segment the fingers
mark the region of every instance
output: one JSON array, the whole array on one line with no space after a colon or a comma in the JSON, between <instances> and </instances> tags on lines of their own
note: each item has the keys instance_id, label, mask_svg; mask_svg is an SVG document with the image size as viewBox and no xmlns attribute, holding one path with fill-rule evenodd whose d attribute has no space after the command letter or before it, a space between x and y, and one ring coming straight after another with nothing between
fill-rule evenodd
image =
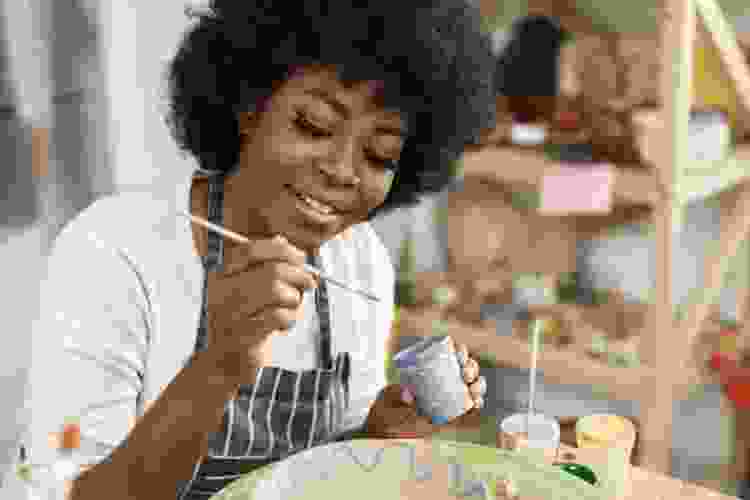
<instances>
[{"instance_id":1,"label":"fingers","mask_svg":"<svg viewBox=\"0 0 750 500\"><path fill-rule=\"evenodd\" d=\"M404 401L404 390L409 391L413 397L413 390L410 390L409 386L398 384L390 384L383 389L382 399L389 405L387 406L396 407L405 406L412 407L414 402Z\"/></svg>"},{"instance_id":2,"label":"fingers","mask_svg":"<svg viewBox=\"0 0 750 500\"><path fill-rule=\"evenodd\" d=\"M261 331L276 331L279 333L286 333L293 327L296 322L302 319L303 312L303 308L289 308L271 307L260 310L256 313L244 318L244 324L251 325Z\"/></svg>"},{"instance_id":3,"label":"fingers","mask_svg":"<svg viewBox=\"0 0 750 500\"><path fill-rule=\"evenodd\" d=\"M484 405L485 397L487 389L487 385L486 380L484 376L479 376L475 382L469 385L469 391L471 396L474 401L475 408L482 408Z\"/></svg>"},{"instance_id":4,"label":"fingers","mask_svg":"<svg viewBox=\"0 0 750 500\"><path fill-rule=\"evenodd\" d=\"M466 345L462 343L457 343L455 346L456 352L466 356L468 359L468 349Z\"/></svg>"},{"instance_id":5,"label":"fingers","mask_svg":"<svg viewBox=\"0 0 750 500\"><path fill-rule=\"evenodd\" d=\"M318 287L318 279L311 273L309 273L302 268L281 262L266 262L261 265L264 273L268 273L268 279L273 280L284 286L290 286L301 293L305 291Z\"/></svg>"},{"instance_id":6,"label":"fingers","mask_svg":"<svg viewBox=\"0 0 750 500\"><path fill-rule=\"evenodd\" d=\"M483 376L479 376L479 366L476 360L469 356L468 349L465 344L456 344L456 350L459 361L463 363L462 371L462 375L465 382L468 386L470 395L474 403L474 408L482 408L484 405L484 398L487 388L486 380Z\"/></svg>"},{"instance_id":7,"label":"fingers","mask_svg":"<svg viewBox=\"0 0 750 500\"><path fill-rule=\"evenodd\" d=\"M301 319L304 312L302 306L304 294L307 290L317 287L317 282L314 276L301 268L286 262L274 261L266 261L254 265L233 276L211 276L213 283L209 285L214 292L209 294L209 303L216 306L231 318L230 325L243 325L255 331L269 332L273 330L288 331L297 320Z\"/></svg>"},{"instance_id":8,"label":"fingers","mask_svg":"<svg viewBox=\"0 0 750 500\"><path fill-rule=\"evenodd\" d=\"M479 374L479 366L477 362L473 358L469 358L465 364L462 373L464 381L468 384L470 384L476 381Z\"/></svg>"},{"instance_id":9,"label":"fingers","mask_svg":"<svg viewBox=\"0 0 750 500\"><path fill-rule=\"evenodd\" d=\"M396 384L391 384L382 389L368 415L366 424L368 432L373 436L386 437L391 437L402 432L403 426L409 426L411 422L418 418L417 411L414 405L408 405L402 398L402 394L403 386Z\"/></svg>"},{"instance_id":10,"label":"fingers","mask_svg":"<svg viewBox=\"0 0 750 500\"><path fill-rule=\"evenodd\" d=\"M458 359L460 364L464 366L470 357L467 346L464 344L458 343L460 344L455 344L454 348Z\"/></svg>"},{"instance_id":11,"label":"fingers","mask_svg":"<svg viewBox=\"0 0 750 500\"><path fill-rule=\"evenodd\" d=\"M483 397L486 393L487 387L486 380L484 376L479 376L476 381L469 385L469 390L473 398L475 399L479 397Z\"/></svg>"},{"instance_id":12,"label":"fingers","mask_svg":"<svg viewBox=\"0 0 750 500\"><path fill-rule=\"evenodd\" d=\"M274 238L253 240L247 244L241 244L225 241L224 269L221 275L226 276L231 276L241 272L256 264L272 261L284 262L295 267L302 268L306 262L306 254L301 250L290 243L282 236L278 235Z\"/></svg>"},{"instance_id":13,"label":"fingers","mask_svg":"<svg viewBox=\"0 0 750 500\"><path fill-rule=\"evenodd\" d=\"M255 311L268 307L296 308L300 306L305 292L318 286L318 282L314 276L303 269L283 262L265 262L251 267L245 272L226 279L232 279L237 282L231 288L238 294L247 293L252 290L256 291L257 297ZM259 292L259 284L269 284L262 288L262 293Z\"/></svg>"}]
</instances>

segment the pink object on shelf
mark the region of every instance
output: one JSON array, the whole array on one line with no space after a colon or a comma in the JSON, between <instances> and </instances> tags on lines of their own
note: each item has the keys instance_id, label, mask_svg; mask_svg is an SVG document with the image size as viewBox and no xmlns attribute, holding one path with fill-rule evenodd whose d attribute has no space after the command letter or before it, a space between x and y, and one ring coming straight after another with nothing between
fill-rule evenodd
<instances>
[{"instance_id":1,"label":"pink object on shelf","mask_svg":"<svg viewBox=\"0 0 750 500\"><path fill-rule=\"evenodd\" d=\"M560 168L558 172L543 176L539 212L543 214L558 215L575 212L580 213L606 213L611 210L612 202L612 189L614 174L612 166L608 164L581 165L567 165Z\"/></svg>"}]
</instances>

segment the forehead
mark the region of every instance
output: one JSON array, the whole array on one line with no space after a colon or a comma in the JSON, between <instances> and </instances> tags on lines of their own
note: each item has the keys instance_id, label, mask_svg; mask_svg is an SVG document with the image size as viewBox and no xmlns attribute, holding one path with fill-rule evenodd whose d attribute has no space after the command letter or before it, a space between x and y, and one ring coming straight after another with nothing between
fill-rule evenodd
<instances>
[{"instance_id":1,"label":"forehead","mask_svg":"<svg viewBox=\"0 0 750 500\"><path fill-rule=\"evenodd\" d=\"M336 107L342 105L353 113L368 113L399 121L404 118L398 109L386 108L383 103L382 82L373 80L352 82L345 82L340 79L335 68L324 66L307 66L295 70L291 73L289 78L279 90L279 94L288 97L297 97L324 100Z\"/></svg>"}]
</instances>

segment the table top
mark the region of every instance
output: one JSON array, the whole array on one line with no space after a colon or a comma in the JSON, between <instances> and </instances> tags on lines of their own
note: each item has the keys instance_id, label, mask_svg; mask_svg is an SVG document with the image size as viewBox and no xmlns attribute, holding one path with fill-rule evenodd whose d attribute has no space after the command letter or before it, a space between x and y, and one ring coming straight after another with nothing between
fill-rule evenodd
<instances>
[{"instance_id":1,"label":"table top","mask_svg":"<svg viewBox=\"0 0 750 500\"><path fill-rule=\"evenodd\" d=\"M696 499L734 500L738 497L729 496L707 488L659 473L654 472L633 465L630 470L630 490L623 500L645 500ZM561 443L560 448L561 453L569 452L575 454L582 450Z\"/></svg>"},{"instance_id":2,"label":"table top","mask_svg":"<svg viewBox=\"0 0 750 500\"><path fill-rule=\"evenodd\" d=\"M456 462L467 466L468 474L485 474L492 469L497 472L497 464L503 463L503 470L512 470L522 492L536 490L520 498L528 500L543 498L550 487L555 488L557 498L593 499L602 496L597 490L572 476L568 476L555 468L528 462L512 452L474 444L435 440L400 439L396 440L366 439L323 446L320 453L307 450L284 461L261 468L233 483L211 500L259 500L253 496L256 492L266 500L275 495L286 498L285 488L302 500L323 495L331 486L319 480L324 468L321 463L330 464L339 472L350 471L344 467L344 454L333 449L348 447L364 457L365 463L373 462L367 469L368 473L376 470L377 477L365 475L348 478L356 481L360 489L359 500L367 500L369 494L374 498L397 497L440 499L458 497L449 495L451 470L444 459L456 457ZM728 500L735 498L683 481L633 466L630 472L630 491L621 500L715 499ZM384 481L395 474L405 474L406 467L395 459L383 460L383 466L379 466L383 450L388 451L391 457L400 444L412 446L417 452L417 463L431 463L432 479L424 483L417 481ZM292 460L298 462L293 474L287 474L287 470L271 477L275 469ZM310 473L316 480L307 480L298 472L303 469L316 469ZM583 451L561 444L561 452L579 453ZM488 485L490 495L486 498L494 498L494 484ZM359 469L351 468L352 474L361 473ZM341 475L336 480L341 481Z\"/></svg>"}]
</instances>

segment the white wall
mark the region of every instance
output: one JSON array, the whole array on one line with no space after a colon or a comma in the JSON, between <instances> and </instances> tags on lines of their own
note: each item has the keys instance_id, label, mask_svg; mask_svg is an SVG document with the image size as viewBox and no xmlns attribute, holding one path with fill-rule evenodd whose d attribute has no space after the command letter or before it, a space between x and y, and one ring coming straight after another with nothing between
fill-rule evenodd
<instances>
[{"instance_id":1,"label":"white wall","mask_svg":"<svg viewBox=\"0 0 750 500\"><path fill-rule=\"evenodd\" d=\"M116 188L121 189L167 183L188 174L192 165L191 160L180 157L163 119L164 106L163 101L164 89L163 74L166 62L173 54L188 22L183 10L187 4L184 0L160 0L156 2L124 1L100 3L99 17L105 37L106 86L112 120L111 149L113 156Z\"/></svg>"}]
</instances>

